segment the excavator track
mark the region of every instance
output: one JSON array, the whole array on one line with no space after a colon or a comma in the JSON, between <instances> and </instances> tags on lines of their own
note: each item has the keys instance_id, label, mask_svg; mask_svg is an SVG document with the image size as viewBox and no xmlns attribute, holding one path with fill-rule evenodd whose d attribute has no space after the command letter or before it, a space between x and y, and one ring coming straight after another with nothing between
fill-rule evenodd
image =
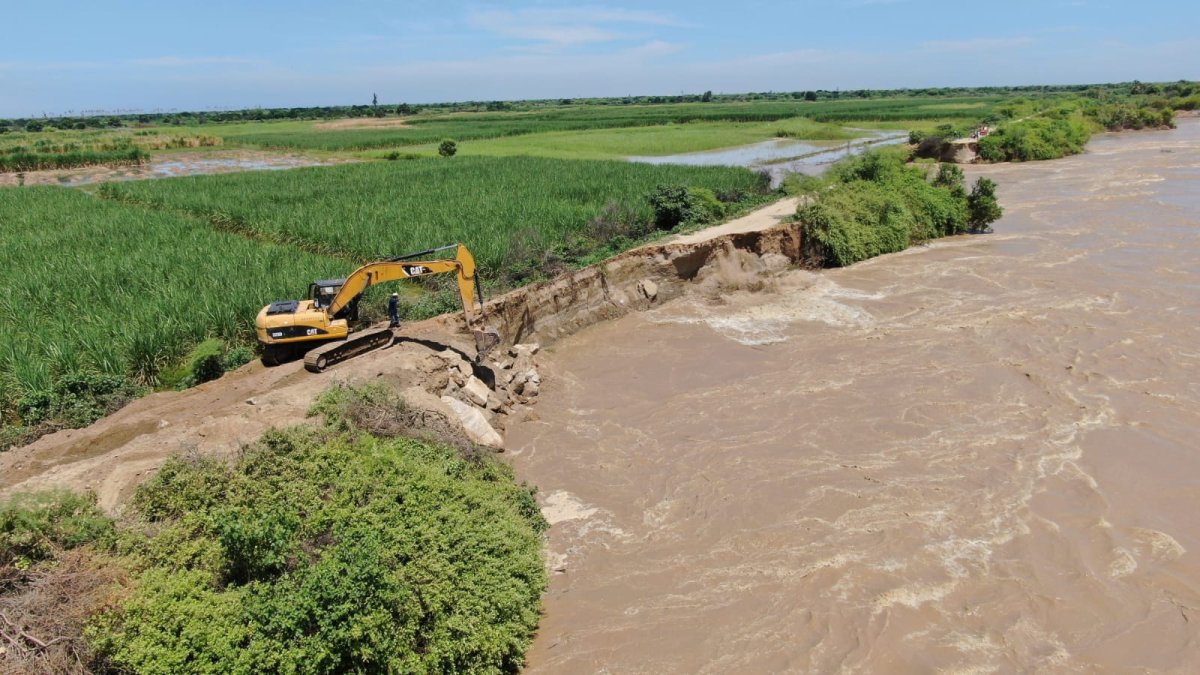
<instances>
[{"instance_id":1,"label":"excavator track","mask_svg":"<svg viewBox=\"0 0 1200 675\"><path fill-rule=\"evenodd\" d=\"M386 346L392 342L394 335L390 328L363 331L352 335L345 340L326 344L309 351L304 358L304 368L310 372L319 373L331 366L342 361L366 352Z\"/></svg>"}]
</instances>

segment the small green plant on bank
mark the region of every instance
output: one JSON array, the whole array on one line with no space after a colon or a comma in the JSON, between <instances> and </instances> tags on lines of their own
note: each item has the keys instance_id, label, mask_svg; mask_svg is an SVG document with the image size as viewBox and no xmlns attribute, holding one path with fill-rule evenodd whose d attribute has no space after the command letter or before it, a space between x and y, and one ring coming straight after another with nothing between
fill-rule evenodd
<instances>
[{"instance_id":1,"label":"small green plant on bank","mask_svg":"<svg viewBox=\"0 0 1200 675\"><path fill-rule=\"evenodd\" d=\"M438 148L438 153L443 157L448 158L454 156L457 152L457 145L455 141L450 139L443 139Z\"/></svg>"},{"instance_id":2,"label":"small green plant on bank","mask_svg":"<svg viewBox=\"0 0 1200 675\"><path fill-rule=\"evenodd\" d=\"M97 509L95 495L80 495L65 491L48 491L15 495L10 501L0 503L0 581L6 576L5 571L10 565L23 571L40 562L54 558L60 552L96 542L111 542L114 534L113 522Z\"/></svg>"}]
</instances>

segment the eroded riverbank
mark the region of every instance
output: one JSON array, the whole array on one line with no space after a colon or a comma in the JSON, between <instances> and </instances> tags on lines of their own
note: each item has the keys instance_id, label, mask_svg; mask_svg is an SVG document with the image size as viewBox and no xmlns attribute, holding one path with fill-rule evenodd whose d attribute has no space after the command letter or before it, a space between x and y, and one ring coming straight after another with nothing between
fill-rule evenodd
<instances>
[{"instance_id":1,"label":"eroded riverbank","mask_svg":"<svg viewBox=\"0 0 1200 675\"><path fill-rule=\"evenodd\" d=\"M1012 670L1142 668L1191 671L1200 665L1195 619L1200 606L1200 522L1193 516L1200 488L1200 197L1200 125L1186 119L1178 131L1098 136L1085 155L1050 163L969 168L997 179L1007 212L993 236L955 238L836 271L787 273L773 280L775 293L699 293L565 337L542 357L547 372L537 419L509 426L508 444L520 476L539 486L551 520L550 549L556 573L530 663L534 671L686 672Z\"/></svg>"}]
</instances>

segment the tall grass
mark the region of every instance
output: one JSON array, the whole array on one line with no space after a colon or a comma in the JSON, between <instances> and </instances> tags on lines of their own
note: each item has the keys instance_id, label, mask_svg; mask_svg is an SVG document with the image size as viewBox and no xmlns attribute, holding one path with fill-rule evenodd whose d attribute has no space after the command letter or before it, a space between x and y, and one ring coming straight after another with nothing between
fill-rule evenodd
<instances>
[{"instance_id":1,"label":"tall grass","mask_svg":"<svg viewBox=\"0 0 1200 675\"><path fill-rule=\"evenodd\" d=\"M160 371L181 359L188 349L207 336L251 340L255 313L269 301L299 295L312 279L342 273L346 263L278 246L261 244L214 230L199 220L106 202L80 192L51 187L0 189L1 257L5 262L0 277L0 417L14 418L16 400L29 393L49 391L56 380L72 372L95 372L123 377L153 385Z\"/></svg>"},{"instance_id":2,"label":"tall grass","mask_svg":"<svg viewBox=\"0 0 1200 675\"><path fill-rule=\"evenodd\" d=\"M141 148L130 146L121 149L99 150L91 148L78 148L47 152L31 151L18 147L5 152L0 152L0 172L18 172L42 170L71 168L96 165L107 165L114 166L143 164L150 155Z\"/></svg>"},{"instance_id":3,"label":"tall grass","mask_svg":"<svg viewBox=\"0 0 1200 675\"><path fill-rule=\"evenodd\" d=\"M72 168L97 165L117 166L142 164L150 158L149 150L162 150L220 146L225 140L219 136L200 134L143 131L132 134L125 131L55 131L49 132L7 134L0 138L0 172L17 172Z\"/></svg>"},{"instance_id":4,"label":"tall grass","mask_svg":"<svg viewBox=\"0 0 1200 675\"><path fill-rule=\"evenodd\" d=\"M456 157L397 162L377 162L270 172L256 172L103 185L103 196L196 214L220 226L278 242L299 244L309 249L362 262L455 241L466 242L490 277L503 265L514 241L547 247L585 228L610 202L625 205L646 223L653 219L647 196L658 184L681 184L750 195L762 190L762 178L749 170L729 167L654 166L615 161L577 161L521 157Z\"/></svg>"}]
</instances>

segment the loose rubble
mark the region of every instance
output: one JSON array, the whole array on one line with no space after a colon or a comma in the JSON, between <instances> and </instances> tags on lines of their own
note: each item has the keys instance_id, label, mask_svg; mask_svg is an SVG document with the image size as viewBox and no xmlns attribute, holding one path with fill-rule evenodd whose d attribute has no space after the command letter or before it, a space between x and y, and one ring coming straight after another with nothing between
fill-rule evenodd
<instances>
[{"instance_id":1,"label":"loose rubble","mask_svg":"<svg viewBox=\"0 0 1200 675\"><path fill-rule=\"evenodd\" d=\"M531 413L526 408L535 402L540 389L541 377L534 357L541 348L537 343L515 344L495 360L476 365L471 363L455 350L448 348L436 354L444 363L445 380L439 398L461 423L468 437L475 443L502 450L503 438L497 429L503 430L506 419L518 407L526 419ZM436 386L443 381L439 378L430 382Z\"/></svg>"}]
</instances>

